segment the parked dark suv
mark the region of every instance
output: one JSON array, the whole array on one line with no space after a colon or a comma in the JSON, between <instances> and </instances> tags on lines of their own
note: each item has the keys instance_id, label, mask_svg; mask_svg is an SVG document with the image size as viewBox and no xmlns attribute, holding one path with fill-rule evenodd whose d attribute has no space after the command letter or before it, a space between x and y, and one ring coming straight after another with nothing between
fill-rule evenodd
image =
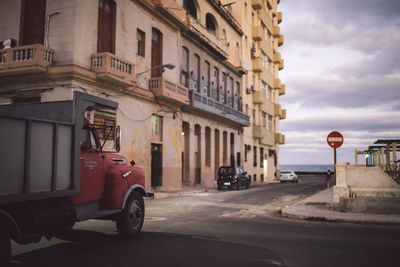
<instances>
[{"instance_id":1,"label":"parked dark suv","mask_svg":"<svg viewBox=\"0 0 400 267\"><path fill-rule=\"evenodd\" d=\"M236 167L232 166L223 166L219 168L217 182L217 186L218 190L220 190L224 188L229 188L233 189L240 190L242 186L249 188L250 182L251 181L248 174L241 167L237 166Z\"/></svg>"}]
</instances>

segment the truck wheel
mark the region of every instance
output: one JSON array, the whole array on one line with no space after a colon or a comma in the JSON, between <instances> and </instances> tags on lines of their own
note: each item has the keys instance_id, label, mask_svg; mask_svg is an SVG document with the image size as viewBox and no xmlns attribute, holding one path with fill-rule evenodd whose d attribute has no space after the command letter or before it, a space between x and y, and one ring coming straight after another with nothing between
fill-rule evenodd
<instances>
[{"instance_id":1,"label":"truck wheel","mask_svg":"<svg viewBox=\"0 0 400 267\"><path fill-rule=\"evenodd\" d=\"M137 235L141 231L143 224L145 215L145 211L144 202L142 195L138 192L133 192L129 197L124 208L117 218L116 224L118 232L123 236L127 238L131 238Z\"/></svg>"},{"instance_id":2,"label":"truck wheel","mask_svg":"<svg viewBox=\"0 0 400 267\"><path fill-rule=\"evenodd\" d=\"M11 256L11 242L8 233L0 225L0 266L8 266Z\"/></svg>"}]
</instances>

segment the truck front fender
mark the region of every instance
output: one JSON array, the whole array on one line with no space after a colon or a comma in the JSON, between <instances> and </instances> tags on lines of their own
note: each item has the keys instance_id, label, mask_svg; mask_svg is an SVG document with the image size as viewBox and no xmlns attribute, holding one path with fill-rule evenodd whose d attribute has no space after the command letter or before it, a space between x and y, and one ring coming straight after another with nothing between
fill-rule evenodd
<instances>
[{"instance_id":1,"label":"truck front fender","mask_svg":"<svg viewBox=\"0 0 400 267\"><path fill-rule=\"evenodd\" d=\"M133 191L137 191L140 192L143 197L146 197L147 195L146 191L144 187L138 184L133 184L135 185L130 186L126 192L124 196L123 200L121 204L121 209L124 209L125 207L126 202L129 196Z\"/></svg>"},{"instance_id":2,"label":"truck front fender","mask_svg":"<svg viewBox=\"0 0 400 267\"><path fill-rule=\"evenodd\" d=\"M0 210L0 227L4 227L12 239L18 242L20 239L21 241L21 233L18 225L12 216L11 216L6 212L2 210Z\"/></svg>"}]
</instances>

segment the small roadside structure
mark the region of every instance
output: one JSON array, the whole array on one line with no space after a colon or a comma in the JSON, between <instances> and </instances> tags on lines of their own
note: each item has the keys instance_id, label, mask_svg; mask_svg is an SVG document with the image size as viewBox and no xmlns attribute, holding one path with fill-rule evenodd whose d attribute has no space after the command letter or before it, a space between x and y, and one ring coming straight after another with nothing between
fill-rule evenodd
<instances>
[{"instance_id":1,"label":"small roadside structure","mask_svg":"<svg viewBox=\"0 0 400 267\"><path fill-rule=\"evenodd\" d=\"M334 208L343 211L361 212L382 213L393 213L400 214L400 167L398 156L400 139L379 139L365 150L355 150L355 166L348 163L340 162L336 165L336 185L333 189L333 198ZM365 165L358 164L358 157L361 153L365 158Z\"/></svg>"}]
</instances>

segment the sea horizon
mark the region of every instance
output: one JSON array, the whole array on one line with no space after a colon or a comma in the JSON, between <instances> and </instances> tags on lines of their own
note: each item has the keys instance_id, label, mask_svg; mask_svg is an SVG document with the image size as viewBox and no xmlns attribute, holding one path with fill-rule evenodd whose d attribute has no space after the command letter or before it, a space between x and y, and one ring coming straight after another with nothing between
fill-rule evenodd
<instances>
[{"instance_id":1,"label":"sea horizon","mask_svg":"<svg viewBox=\"0 0 400 267\"><path fill-rule=\"evenodd\" d=\"M334 165L332 164L280 164L280 169L283 170L303 171L317 172L324 171L329 171L327 170L333 171L334 167Z\"/></svg>"}]
</instances>

